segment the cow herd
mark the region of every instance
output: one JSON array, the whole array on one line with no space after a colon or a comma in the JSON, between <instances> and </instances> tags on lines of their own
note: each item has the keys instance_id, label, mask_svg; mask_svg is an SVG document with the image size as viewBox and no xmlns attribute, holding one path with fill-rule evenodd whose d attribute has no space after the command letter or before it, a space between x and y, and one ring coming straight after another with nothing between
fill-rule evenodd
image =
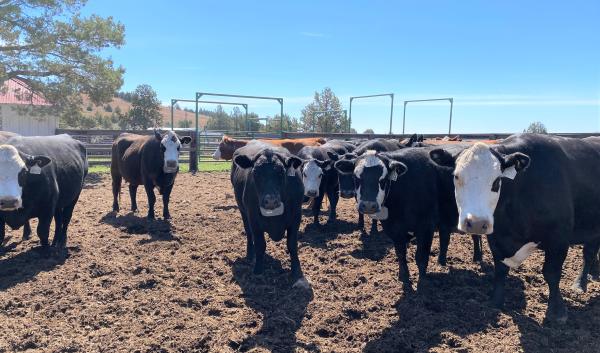
<instances>
[{"instance_id":1,"label":"cow herd","mask_svg":"<svg viewBox=\"0 0 600 353\"><path fill-rule=\"evenodd\" d=\"M374 230L379 222L393 242L398 264L398 275L405 291L413 290L407 262L407 246L415 238L419 284L427 280L427 270L434 233L439 233L440 249L437 262L445 266L451 232L471 234L473 242L473 261L482 260L481 235L486 235L494 263L492 304L500 308L504 301L504 286L509 269L518 267L534 251L544 251L545 257L542 271L549 288L547 319L563 323L567 318L567 311L559 289L562 267L570 245L583 244L583 265L573 289L586 291L589 278L599 279L600 219L600 137L581 139L532 134L519 134L497 142L430 144L415 135L406 140L382 139L349 141L319 138L245 141L224 137L214 155L216 159L232 160L231 181L246 235L247 258L254 262L254 274L263 273L266 247L265 232L274 242L286 238L294 287L308 289L310 285L303 274L298 254L298 236L304 202L311 201L313 223L317 226L324 196L329 200L328 224L336 225L336 208L339 198L355 199L359 228L364 229L364 215L370 216ZM38 218L37 233L43 252L66 247L68 227L88 171L87 153L83 144L67 135L44 137L25 137L0 131L0 241L4 239L5 224L14 229L24 227L23 238L30 236L29 220ZM164 220L170 218L169 201L177 172L180 147L191 140L170 132L150 135L122 134L113 142L111 164L113 211L119 211L120 186L124 180L129 184L132 212L137 209L136 193L138 186L143 185L148 198L148 219L155 219L155 187L162 196ZM52 219L55 223L55 233L51 246L49 236Z\"/></svg>"},{"instance_id":2,"label":"cow herd","mask_svg":"<svg viewBox=\"0 0 600 353\"><path fill-rule=\"evenodd\" d=\"M542 272L549 288L546 319L563 323L567 318L567 311L559 289L562 267L570 245L583 244L583 267L572 289L586 291L589 278L600 279L598 253L600 246L600 137L582 139L533 134L518 134L501 141L468 143L429 144L414 136L407 140L376 139L367 141L317 140L306 139L304 147L294 151L282 148L278 140L255 140L248 142L224 138L215 154L216 158L223 157L227 150L233 161L231 179L247 237L247 257L255 261L254 273L262 273L266 232L275 241L281 240L287 231L287 246L291 258L294 286L308 287L308 281L303 277L298 259L297 240L303 200L312 199L313 222L318 225L322 200L325 195L330 199L328 223L335 223L338 198L355 198L359 217L358 226L364 228L363 214L371 217L375 228L380 221L384 231L393 241L399 268L399 277L405 291L413 290L407 264L407 247L412 239L416 240L415 260L418 268L420 283L427 278L427 269L434 233L438 231L440 246L438 262L444 266L451 232L471 234L473 241L473 261L482 260L481 235L486 235L494 262L494 275L491 302L496 307L503 307L505 282L509 269L518 267L533 251L543 251L545 256Z\"/></svg>"}]
</instances>

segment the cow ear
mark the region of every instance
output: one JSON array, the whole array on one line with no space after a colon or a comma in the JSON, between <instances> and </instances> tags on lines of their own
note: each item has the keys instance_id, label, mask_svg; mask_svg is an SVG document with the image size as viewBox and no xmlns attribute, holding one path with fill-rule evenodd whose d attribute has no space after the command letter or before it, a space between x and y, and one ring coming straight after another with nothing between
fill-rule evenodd
<instances>
[{"instance_id":1,"label":"cow ear","mask_svg":"<svg viewBox=\"0 0 600 353\"><path fill-rule=\"evenodd\" d=\"M34 156L26 155L25 162L30 174L40 174L41 172L41 168L42 168L47 165L51 162L51 158L44 156Z\"/></svg>"},{"instance_id":2,"label":"cow ear","mask_svg":"<svg viewBox=\"0 0 600 353\"><path fill-rule=\"evenodd\" d=\"M356 159L343 159L335 162L334 166L337 171L343 174L352 174L354 170Z\"/></svg>"},{"instance_id":3,"label":"cow ear","mask_svg":"<svg viewBox=\"0 0 600 353\"><path fill-rule=\"evenodd\" d=\"M404 163L392 160L389 163L389 164L388 168L390 172L389 176L390 180L391 180L395 181L398 176L401 176L406 173L408 169L406 165Z\"/></svg>"},{"instance_id":4,"label":"cow ear","mask_svg":"<svg viewBox=\"0 0 600 353\"><path fill-rule=\"evenodd\" d=\"M344 154L342 157L342 159L349 160L353 160L358 158L358 155L352 152L351 152Z\"/></svg>"},{"instance_id":5,"label":"cow ear","mask_svg":"<svg viewBox=\"0 0 600 353\"><path fill-rule=\"evenodd\" d=\"M455 161L453 157L448 151L441 149L435 149L431 151L430 150L429 154L432 161L441 166L448 167L455 167Z\"/></svg>"},{"instance_id":6,"label":"cow ear","mask_svg":"<svg viewBox=\"0 0 600 353\"><path fill-rule=\"evenodd\" d=\"M245 155L241 154L234 157L234 163L238 166L243 169L246 169L252 167L253 163L253 161Z\"/></svg>"},{"instance_id":7,"label":"cow ear","mask_svg":"<svg viewBox=\"0 0 600 353\"><path fill-rule=\"evenodd\" d=\"M530 157L520 152L516 152L509 155L504 156L504 160L503 167L504 169L515 166L514 167L517 172L524 170L529 166L530 162Z\"/></svg>"},{"instance_id":8,"label":"cow ear","mask_svg":"<svg viewBox=\"0 0 600 353\"><path fill-rule=\"evenodd\" d=\"M412 146L412 144L417 142L418 137L416 133L409 138L409 140L404 143L405 146L410 147Z\"/></svg>"},{"instance_id":9,"label":"cow ear","mask_svg":"<svg viewBox=\"0 0 600 353\"><path fill-rule=\"evenodd\" d=\"M293 156L289 157L288 156L285 160L285 164L286 168L291 168L295 169L297 168L301 165L303 161L300 158Z\"/></svg>"},{"instance_id":10,"label":"cow ear","mask_svg":"<svg viewBox=\"0 0 600 353\"><path fill-rule=\"evenodd\" d=\"M183 144L187 144L191 143L192 140L190 136L185 136L179 140Z\"/></svg>"},{"instance_id":11,"label":"cow ear","mask_svg":"<svg viewBox=\"0 0 600 353\"><path fill-rule=\"evenodd\" d=\"M154 130L154 135L157 140L162 141L162 137L159 131L158 130Z\"/></svg>"},{"instance_id":12,"label":"cow ear","mask_svg":"<svg viewBox=\"0 0 600 353\"><path fill-rule=\"evenodd\" d=\"M331 151L327 151L327 154L329 158L333 161L335 161L339 160L339 155L336 153Z\"/></svg>"},{"instance_id":13,"label":"cow ear","mask_svg":"<svg viewBox=\"0 0 600 353\"><path fill-rule=\"evenodd\" d=\"M420 134L419 136L418 134L417 141L418 142L424 142L424 135Z\"/></svg>"}]
</instances>

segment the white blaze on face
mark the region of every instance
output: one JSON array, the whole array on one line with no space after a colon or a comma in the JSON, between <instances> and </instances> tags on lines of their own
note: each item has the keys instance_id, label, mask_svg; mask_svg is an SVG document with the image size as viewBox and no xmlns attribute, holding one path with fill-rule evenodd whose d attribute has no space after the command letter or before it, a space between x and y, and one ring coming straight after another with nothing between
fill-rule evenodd
<instances>
[{"instance_id":1,"label":"white blaze on face","mask_svg":"<svg viewBox=\"0 0 600 353\"><path fill-rule=\"evenodd\" d=\"M164 164L163 169L165 173L172 173L176 172L178 167L179 151L181 144L176 134L172 131L168 131L163 138L161 142L164 149Z\"/></svg>"},{"instance_id":2,"label":"white blaze on face","mask_svg":"<svg viewBox=\"0 0 600 353\"><path fill-rule=\"evenodd\" d=\"M315 161L311 159L311 160L304 164L302 172L302 178L304 189L305 196L312 197L319 197L319 192L320 184L322 179L323 173L322 169L319 167Z\"/></svg>"},{"instance_id":3,"label":"white blaze on face","mask_svg":"<svg viewBox=\"0 0 600 353\"><path fill-rule=\"evenodd\" d=\"M459 214L458 229L466 232L466 222L487 222L487 228L484 233L489 234L493 233L494 220L493 215L498 202L500 192L500 188L496 191L492 191L494 182L503 176L500 162L497 157L493 155L488 146L482 143L477 143L464 151L456 160L456 167L454 173L454 180L456 201Z\"/></svg>"},{"instance_id":4,"label":"white blaze on face","mask_svg":"<svg viewBox=\"0 0 600 353\"><path fill-rule=\"evenodd\" d=\"M221 155L220 146L218 146L216 150L212 156L213 159L217 160L221 159Z\"/></svg>"},{"instance_id":5,"label":"white blaze on face","mask_svg":"<svg viewBox=\"0 0 600 353\"><path fill-rule=\"evenodd\" d=\"M381 210L385 197L385 190L381 188L380 181L387 177L388 171L385 165L376 155L377 152L373 150L368 150L364 155L367 157L359 159L355 166L354 173L358 179L363 180L365 168L370 168L380 166L382 172L377 181L378 192L376 197L376 201ZM361 200L361 186L359 183L356 190L357 204L357 208L359 207ZM368 180L365 182L374 182L374 180Z\"/></svg>"},{"instance_id":6,"label":"white blaze on face","mask_svg":"<svg viewBox=\"0 0 600 353\"><path fill-rule=\"evenodd\" d=\"M15 201L14 207L9 207L6 209L16 209L22 207L22 188L19 184L18 177L20 172L26 167L16 148L10 145L0 146L0 205L2 200Z\"/></svg>"}]
</instances>

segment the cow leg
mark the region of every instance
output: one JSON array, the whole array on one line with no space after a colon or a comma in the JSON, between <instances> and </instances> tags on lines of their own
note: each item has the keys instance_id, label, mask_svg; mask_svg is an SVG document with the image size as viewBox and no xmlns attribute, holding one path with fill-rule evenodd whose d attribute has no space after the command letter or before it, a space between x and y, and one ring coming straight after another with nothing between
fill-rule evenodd
<instances>
[{"instance_id":1,"label":"cow leg","mask_svg":"<svg viewBox=\"0 0 600 353\"><path fill-rule=\"evenodd\" d=\"M137 210L137 191L138 185L133 184L129 184L129 190L131 202L131 211L134 212Z\"/></svg>"},{"instance_id":2,"label":"cow leg","mask_svg":"<svg viewBox=\"0 0 600 353\"><path fill-rule=\"evenodd\" d=\"M449 245L451 233L449 229L444 228L440 228L439 231L439 247L438 264L442 266L446 266L447 264L447 253Z\"/></svg>"},{"instance_id":3,"label":"cow leg","mask_svg":"<svg viewBox=\"0 0 600 353\"><path fill-rule=\"evenodd\" d=\"M378 221L375 219L371 219L371 227L370 234L374 234L378 232L378 228L377 227Z\"/></svg>"},{"instance_id":4,"label":"cow leg","mask_svg":"<svg viewBox=\"0 0 600 353\"><path fill-rule=\"evenodd\" d=\"M546 250L543 268L543 274L549 288L549 296L548 307L546 313L546 319L563 323L567 321L567 310L560 292L559 285L561 277L562 267L568 251L568 246L559 246Z\"/></svg>"},{"instance_id":5,"label":"cow leg","mask_svg":"<svg viewBox=\"0 0 600 353\"><path fill-rule=\"evenodd\" d=\"M583 251L583 267L580 274L575 281L572 286L573 289L583 292L586 292L587 288L588 278L591 268L594 264L596 256L600 247L600 245L597 241L593 243L588 243L584 244Z\"/></svg>"},{"instance_id":6,"label":"cow leg","mask_svg":"<svg viewBox=\"0 0 600 353\"><path fill-rule=\"evenodd\" d=\"M154 208L156 200L156 197L154 193L154 187L152 183L151 182L149 183L145 183L144 185L148 200L148 208L149 206L147 218L151 220L155 219L155 213Z\"/></svg>"},{"instance_id":7,"label":"cow leg","mask_svg":"<svg viewBox=\"0 0 600 353\"><path fill-rule=\"evenodd\" d=\"M1 247L3 243L5 238L5 230L6 232L5 226L5 222L1 220L0 221L0 245Z\"/></svg>"},{"instance_id":8,"label":"cow leg","mask_svg":"<svg viewBox=\"0 0 600 353\"><path fill-rule=\"evenodd\" d=\"M170 196L174 184L170 184L172 185L167 186L163 189L163 193L162 197L163 203L163 219L167 220L171 218L169 210L169 204Z\"/></svg>"},{"instance_id":9,"label":"cow leg","mask_svg":"<svg viewBox=\"0 0 600 353\"><path fill-rule=\"evenodd\" d=\"M113 211L118 213L119 209L119 196L121 187L122 179L121 175L117 175L113 174L112 177L112 181L113 203Z\"/></svg>"},{"instance_id":10,"label":"cow leg","mask_svg":"<svg viewBox=\"0 0 600 353\"><path fill-rule=\"evenodd\" d=\"M339 200L339 185L335 185L328 190L327 195L330 202L330 210L328 219L327 223L330 224L334 223L337 217L336 212L337 205Z\"/></svg>"},{"instance_id":11,"label":"cow leg","mask_svg":"<svg viewBox=\"0 0 600 353\"><path fill-rule=\"evenodd\" d=\"M56 244L52 244L61 247L66 247L68 235L67 234L68 229L76 203L77 203L79 196L71 203L73 204L68 205L63 209L62 214L62 225L61 229L60 236L56 242L56 234L55 239Z\"/></svg>"},{"instance_id":12,"label":"cow leg","mask_svg":"<svg viewBox=\"0 0 600 353\"><path fill-rule=\"evenodd\" d=\"M319 193L321 194L317 197L313 199L312 214L313 212L313 222L315 225L319 225L319 219L320 211L322 203L324 197L324 193Z\"/></svg>"},{"instance_id":13,"label":"cow leg","mask_svg":"<svg viewBox=\"0 0 600 353\"><path fill-rule=\"evenodd\" d=\"M300 262L298 256L298 249L297 242L298 238L297 236L298 230L298 226L293 226L287 229L287 236L286 240L287 244L287 248L290 256L291 264L291 275L295 285L304 277L301 268Z\"/></svg>"},{"instance_id":14,"label":"cow leg","mask_svg":"<svg viewBox=\"0 0 600 353\"><path fill-rule=\"evenodd\" d=\"M38 223L37 232L43 252L47 253L49 249L49 239L50 227L54 212L47 214L38 218Z\"/></svg>"},{"instance_id":15,"label":"cow leg","mask_svg":"<svg viewBox=\"0 0 600 353\"><path fill-rule=\"evenodd\" d=\"M363 214L359 212L358 215L358 221L357 225L358 229L363 230L364 230L364 214Z\"/></svg>"},{"instance_id":16,"label":"cow leg","mask_svg":"<svg viewBox=\"0 0 600 353\"><path fill-rule=\"evenodd\" d=\"M491 304L495 307L499 309L503 308L504 302L504 290L506 278L509 271L509 267L505 265L502 261L505 257L496 243L496 234L492 237L488 237L488 243L491 251L493 255L494 265L494 269L493 288L491 298Z\"/></svg>"},{"instance_id":17,"label":"cow leg","mask_svg":"<svg viewBox=\"0 0 600 353\"><path fill-rule=\"evenodd\" d=\"M473 262L481 262L482 260L482 244L481 235L473 234L470 236L472 237L473 247Z\"/></svg>"},{"instance_id":18,"label":"cow leg","mask_svg":"<svg viewBox=\"0 0 600 353\"><path fill-rule=\"evenodd\" d=\"M264 257L266 249L266 243L264 233L261 229L255 225L252 228L252 232L254 244L255 255L255 259L254 274L262 274L264 270Z\"/></svg>"},{"instance_id":19,"label":"cow leg","mask_svg":"<svg viewBox=\"0 0 600 353\"><path fill-rule=\"evenodd\" d=\"M600 252L595 255L594 255L592 263L590 266L590 274L592 278L592 280L596 281L600 280Z\"/></svg>"},{"instance_id":20,"label":"cow leg","mask_svg":"<svg viewBox=\"0 0 600 353\"><path fill-rule=\"evenodd\" d=\"M255 253L254 246L253 237L251 229L249 226L248 221L246 214L242 211L241 213L245 232L246 233L247 243L247 253L246 257L248 261L251 261L254 257Z\"/></svg>"},{"instance_id":21,"label":"cow leg","mask_svg":"<svg viewBox=\"0 0 600 353\"><path fill-rule=\"evenodd\" d=\"M54 247L61 241L62 237L63 214L63 209L57 207L54 214L55 230L54 237L52 242L52 246Z\"/></svg>"},{"instance_id":22,"label":"cow leg","mask_svg":"<svg viewBox=\"0 0 600 353\"><path fill-rule=\"evenodd\" d=\"M412 291L412 285L410 279L410 275L407 263L406 254L407 252L408 234L404 232L403 233L397 234L391 237L394 243L395 250L399 266L399 279L403 282L404 290L407 291Z\"/></svg>"},{"instance_id":23,"label":"cow leg","mask_svg":"<svg viewBox=\"0 0 600 353\"><path fill-rule=\"evenodd\" d=\"M430 230L426 231L419 231L415 234L417 239L417 247L415 256L415 260L417 264L419 273L419 283L426 278L427 274L427 270L431 249L434 231Z\"/></svg>"},{"instance_id":24,"label":"cow leg","mask_svg":"<svg viewBox=\"0 0 600 353\"><path fill-rule=\"evenodd\" d=\"M23 231L22 240L28 240L30 237L32 232L31 227L29 223L29 221L27 221L24 225Z\"/></svg>"}]
</instances>

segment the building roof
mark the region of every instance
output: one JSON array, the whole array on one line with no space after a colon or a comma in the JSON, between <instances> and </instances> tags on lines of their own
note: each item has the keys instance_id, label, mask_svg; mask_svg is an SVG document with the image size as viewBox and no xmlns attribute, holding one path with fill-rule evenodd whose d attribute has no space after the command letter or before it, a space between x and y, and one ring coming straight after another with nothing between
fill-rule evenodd
<instances>
[{"instance_id":1,"label":"building roof","mask_svg":"<svg viewBox=\"0 0 600 353\"><path fill-rule=\"evenodd\" d=\"M26 105L47 106L51 105L44 97L36 93L32 94L30 88L24 81L14 78L4 82L0 89L0 104L17 104Z\"/></svg>"}]
</instances>

